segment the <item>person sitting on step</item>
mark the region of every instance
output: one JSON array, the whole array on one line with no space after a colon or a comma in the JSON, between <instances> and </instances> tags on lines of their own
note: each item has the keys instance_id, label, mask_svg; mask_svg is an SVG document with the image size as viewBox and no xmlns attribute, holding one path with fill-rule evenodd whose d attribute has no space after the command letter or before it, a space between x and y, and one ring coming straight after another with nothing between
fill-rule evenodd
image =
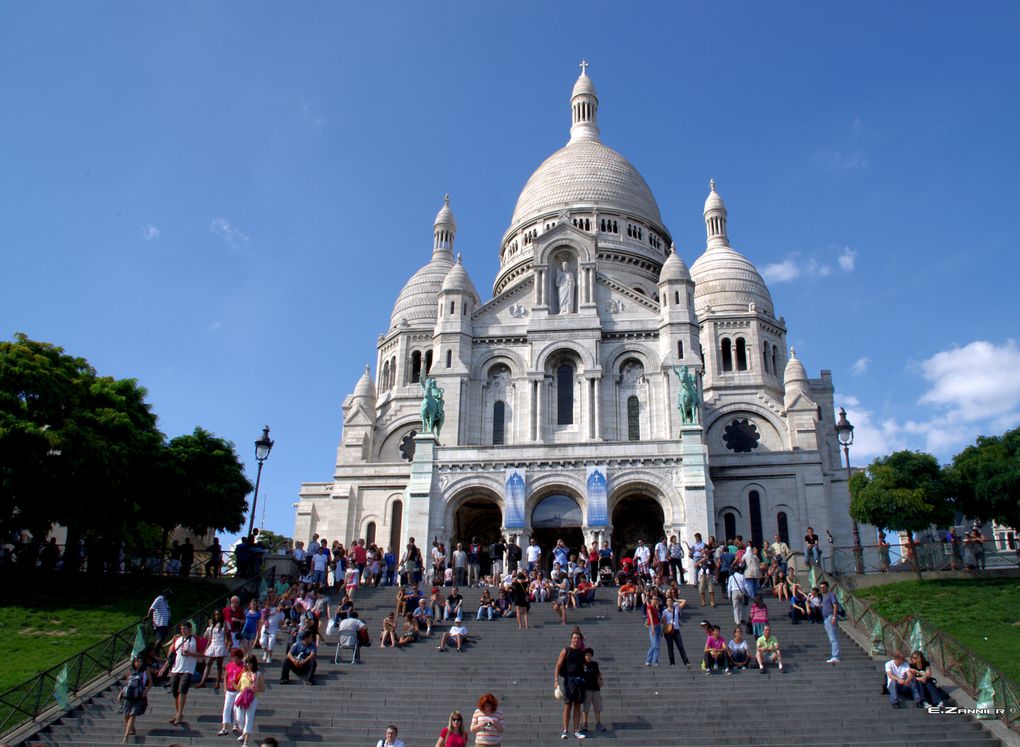
<instances>
[{"instance_id":1,"label":"person sitting on step","mask_svg":"<svg viewBox=\"0 0 1020 747\"><path fill-rule=\"evenodd\" d=\"M618 588L617 601L618 611L635 609L637 605L637 596L638 588L629 578Z\"/></svg>"},{"instance_id":2,"label":"person sitting on step","mask_svg":"<svg viewBox=\"0 0 1020 747\"><path fill-rule=\"evenodd\" d=\"M936 685L936 681L932 674L931 666L921 650L912 652L908 663L911 671L911 686L916 702L919 697L923 708L932 705L943 706L941 695Z\"/></svg>"},{"instance_id":3,"label":"person sitting on step","mask_svg":"<svg viewBox=\"0 0 1020 747\"><path fill-rule=\"evenodd\" d=\"M397 647L403 647L415 642L419 639L418 629L412 613L407 613L404 618L401 634L397 641Z\"/></svg>"},{"instance_id":4,"label":"person sitting on step","mask_svg":"<svg viewBox=\"0 0 1020 747\"><path fill-rule=\"evenodd\" d=\"M721 633L719 626L709 626L707 629L707 635L704 650L704 657L705 673L710 674L713 670L717 671L724 668L728 668L727 661L726 645Z\"/></svg>"},{"instance_id":5,"label":"person sitting on step","mask_svg":"<svg viewBox=\"0 0 1020 747\"><path fill-rule=\"evenodd\" d=\"M727 655L729 659L729 665L726 670L727 674L734 668L741 669L746 668L749 664L751 660L748 641L743 638L743 629L738 626L734 628L733 637L727 644Z\"/></svg>"},{"instance_id":6,"label":"person sitting on step","mask_svg":"<svg viewBox=\"0 0 1020 747\"><path fill-rule=\"evenodd\" d=\"M440 643L436 648L440 651L446 651L447 640L455 643L457 652L462 652L462 646L467 641L468 635L468 629L459 618L450 629L449 631L443 633Z\"/></svg>"},{"instance_id":7,"label":"person sitting on step","mask_svg":"<svg viewBox=\"0 0 1020 747\"><path fill-rule=\"evenodd\" d=\"M766 660L770 661L774 663L778 663L778 668L781 673L784 669L781 652L778 641L771 633L771 629L769 625L765 625L763 635L756 640L756 657L759 667L760 673L765 674L766 670L765 665Z\"/></svg>"},{"instance_id":8,"label":"person sitting on step","mask_svg":"<svg viewBox=\"0 0 1020 747\"><path fill-rule=\"evenodd\" d=\"M489 591L486 587L482 593L476 615L476 620L482 620L483 614L487 614L488 621L494 620L495 604Z\"/></svg>"},{"instance_id":9,"label":"person sitting on step","mask_svg":"<svg viewBox=\"0 0 1020 747\"><path fill-rule=\"evenodd\" d=\"M392 611L383 619L380 638L380 647L385 648L388 639L391 648L396 646L396 626L395 615Z\"/></svg>"},{"instance_id":10,"label":"person sitting on step","mask_svg":"<svg viewBox=\"0 0 1020 747\"><path fill-rule=\"evenodd\" d=\"M414 610L412 614L417 625L419 633L424 633L427 637L431 635L431 631L433 620L432 612L429 608L425 599L420 599L418 608Z\"/></svg>"},{"instance_id":11,"label":"person sitting on step","mask_svg":"<svg viewBox=\"0 0 1020 747\"><path fill-rule=\"evenodd\" d=\"M920 691L915 691L912 687L913 673L902 652L896 650L891 658L885 665L886 683L890 705L894 708L899 708L901 698L912 698L918 708L922 707L922 700Z\"/></svg>"}]
</instances>

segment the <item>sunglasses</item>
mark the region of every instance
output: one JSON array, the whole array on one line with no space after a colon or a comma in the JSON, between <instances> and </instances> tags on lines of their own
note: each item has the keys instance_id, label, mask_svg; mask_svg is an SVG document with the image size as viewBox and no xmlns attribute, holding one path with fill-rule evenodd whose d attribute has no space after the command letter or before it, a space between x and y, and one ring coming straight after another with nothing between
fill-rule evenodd
<instances>
[{"instance_id":1,"label":"sunglasses","mask_svg":"<svg viewBox=\"0 0 1020 747\"><path fill-rule=\"evenodd\" d=\"M462 721L462 717L454 717L450 720L455 721Z\"/></svg>"}]
</instances>

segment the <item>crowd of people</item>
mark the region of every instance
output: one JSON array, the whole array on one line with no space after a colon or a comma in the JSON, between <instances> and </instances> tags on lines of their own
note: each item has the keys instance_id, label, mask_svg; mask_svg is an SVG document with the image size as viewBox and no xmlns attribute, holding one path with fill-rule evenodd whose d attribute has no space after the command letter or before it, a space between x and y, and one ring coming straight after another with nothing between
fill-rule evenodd
<instances>
[{"instance_id":1,"label":"crowd of people","mask_svg":"<svg viewBox=\"0 0 1020 747\"><path fill-rule=\"evenodd\" d=\"M841 605L824 580L811 588L802 586L789 562L791 551L779 536L762 547L739 536L721 542L695 534L693 545L663 536L651 547L640 540L618 563L607 543L573 551L559 539L547 554L532 538L524 548L501 538L487 548L491 564L482 573L478 541L456 545L450 558L438 540L426 556L411 537L400 556L359 539L350 548L315 537L306 551L300 543L293 552L298 578L281 577L265 596L242 605L236 596L212 615L204 631L192 631L188 622L169 640L169 590L155 599L150 609L158 644L152 661L136 660L123 695L126 742L135 732L135 719L144 712L144 698L153 684L165 679L176 702L171 724L183 723L189 687L203 688L215 669L212 687L224 690L221 735L234 732L245 745L254 732L259 696L266 684L260 664L272 663L277 650L283 650L280 684L289 684L293 675L314 685L318 647L329 634L351 641L356 663L360 647L370 645L369 632L355 605L360 586L395 586L394 607L380 620L379 648L404 648L434 636L438 651L465 651L472 642L466 621L473 615L476 623L513 619L519 630L528 630L533 605L548 605L555 623L567 626L570 610L594 603L599 589L620 613L640 613L649 641L643 665L658 667L662 640L666 641L669 665L699 663L705 675L751 670L786 672L784 655L765 597L787 604L789 623L823 625L830 644L829 665L840 663L838 628ZM586 738L593 710L595 730L602 730L602 671L576 625L555 666L556 694L563 699L563 737ZM906 664L898 654L886 667L891 702L908 695L918 704L939 703L927 662L917 651ZM498 744L504 725L494 702L480 703L469 726L456 710L438 738L437 747L463 745L473 732L477 744ZM681 589L685 583L694 586L703 609L717 607L717 594L729 601L733 628L700 620L704 641L699 656L689 655L681 630L690 606ZM818 536L810 528L805 538L805 556L814 559ZM401 744L395 726L390 726L379 745ZM461 589L478 588L477 605L466 600ZM195 675L198 659L205 661L200 678Z\"/></svg>"}]
</instances>

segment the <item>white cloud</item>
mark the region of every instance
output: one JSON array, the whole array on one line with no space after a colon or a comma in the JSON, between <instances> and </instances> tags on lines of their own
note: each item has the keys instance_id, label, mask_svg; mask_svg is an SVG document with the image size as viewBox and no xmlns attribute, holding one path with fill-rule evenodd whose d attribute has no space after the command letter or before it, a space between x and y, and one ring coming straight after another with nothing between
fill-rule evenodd
<instances>
[{"instance_id":1,"label":"white cloud","mask_svg":"<svg viewBox=\"0 0 1020 747\"><path fill-rule=\"evenodd\" d=\"M767 283L790 282L801 277L814 278L826 278L833 274L837 266L843 272L852 272L855 266L857 251L849 247L838 248L831 247L811 252L794 252L782 261L765 265L762 269L762 275Z\"/></svg>"},{"instance_id":2,"label":"white cloud","mask_svg":"<svg viewBox=\"0 0 1020 747\"><path fill-rule=\"evenodd\" d=\"M211 334L217 332L221 329L222 325L220 321L214 321L209 324L207 328L207 332Z\"/></svg>"},{"instance_id":3,"label":"white cloud","mask_svg":"<svg viewBox=\"0 0 1020 747\"><path fill-rule=\"evenodd\" d=\"M870 365L870 358L862 356L855 361L851 368L851 372L856 376L860 376L867 372Z\"/></svg>"},{"instance_id":4,"label":"white cloud","mask_svg":"<svg viewBox=\"0 0 1020 747\"><path fill-rule=\"evenodd\" d=\"M987 341L976 341L935 354L915 366L928 383L928 389L918 398L918 405L925 406L919 417L900 422L893 418L880 421L853 396L847 395L835 400L855 412L847 414L855 426L855 451L861 459L868 459L902 448L920 449L933 453L941 459L947 460L979 435L997 435L1020 424L1020 347L1012 338L1000 345Z\"/></svg>"},{"instance_id":5,"label":"white cloud","mask_svg":"<svg viewBox=\"0 0 1020 747\"><path fill-rule=\"evenodd\" d=\"M795 279L801 275L801 268L791 259L787 259L782 262L765 265L762 270L762 275L766 282L771 283L787 282Z\"/></svg>"},{"instance_id":6,"label":"white cloud","mask_svg":"<svg viewBox=\"0 0 1020 747\"><path fill-rule=\"evenodd\" d=\"M211 223L209 229L210 233L219 236L230 248L235 248L250 241L249 237L235 227L231 225L227 219L218 216Z\"/></svg>"},{"instance_id":7,"label":"white cloud","mask_svg":"<svg viewBox=\"0 0 1020 747\"><path fill-rule=\"evenodd\" d=\"M837 260L841 269L845 272L850 272L855 268L855 264L857 255L857 251L849 247L844 247L842 251L838 254Z\"/></svg>"},{"instance_id":8,"label":"white cloud","mask_svg":"<svg viewBox=\"0 0 1020 747\"><path fill-rule=\"evenodd\" d=\"M834 171L854 171L864 169L870 164L866 153L862 149L857 149L852 151L830 151L824 154L822 158L828 169Z\"/></svg>"},{"instance_id":9,"label":"white cloud","mask_svg":"<svg viewBox=\"0 0 1020 747\"><path fill-rule=\"evenodd\" d=\"M141 229L142 236L147 242L158 238L160 234L160 230L152 224L148 224Z\"/></svg>"}]
</instances>

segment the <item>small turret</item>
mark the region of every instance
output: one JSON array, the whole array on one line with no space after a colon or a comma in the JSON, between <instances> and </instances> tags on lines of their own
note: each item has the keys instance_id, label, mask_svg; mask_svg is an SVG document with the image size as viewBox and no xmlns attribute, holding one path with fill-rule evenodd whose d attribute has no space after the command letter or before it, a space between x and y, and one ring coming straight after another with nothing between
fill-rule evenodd
<instances>
[{"instance_id":1,"label":"small turret","mask_svg":"<svg viewBox=\"0 0 1020 747\"><path fill-rule=\"evenodd\" d=\"M704 208L704 216L709 247L716 245L729 246L726 224L727 213L723 200L716 190L716 184L713 178L710 182L710 193L706 200Z\"/></svg>"},{"instance_id":2,"label":"small turret","mask_svg":"<svg viewBox=\"0 0 1020 747\"><path fill-rule=\"evenodd\" d=\"M589 64L585 59L580 63L581 73L574 86L571 97L572 124L570 134L570 142L584 139L599 140L599 130L597 122L598 99L594 85L591 79L587 74L587 68Z\"/></svg>"}]
</instances>

